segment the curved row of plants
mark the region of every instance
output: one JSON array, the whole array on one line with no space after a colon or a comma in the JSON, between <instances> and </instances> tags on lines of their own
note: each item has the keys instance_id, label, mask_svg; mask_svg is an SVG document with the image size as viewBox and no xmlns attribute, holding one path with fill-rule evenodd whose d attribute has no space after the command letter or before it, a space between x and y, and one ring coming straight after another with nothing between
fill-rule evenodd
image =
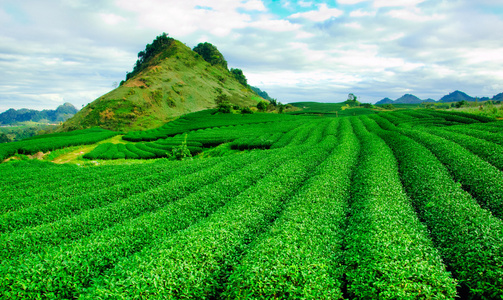
<instances>
[{"instance_id":1,"label":"curved row of plants","mask_svg":"<svg viewBox=\"0 0 503 300\"><path fill-rule=\"evenodd\" d=\"M229 142L228 146L237 150L263 149L243 152L234 151L225 156L178 161L151 160L143 164L82 167L25 162L0 165L0 260L0 296L8 299L219 298L355 299L499 299L503 293L503 223L501 213L501 171L498 167L502 146L495 142L499 134L497 123L455 114L448 117L426 111L404 111L347 118L306 118L301 120L195 130L187 134L187 144L198 142L202 148ZM158 147L185 142L185 134L147 143Z\"/></svg>"},{"instance_id":2,"label":"curved row of plants","mask_svg":"<svg viewBox=\"0 0 503 300\"><path fill-rule=\"evenodd\" d=\"M428 227L434 243L460 285L459 294L465 298L474 298L497 299L503 295L503 270L500 265L503 260L503 222L478 204L476 200L456 182L446 167L429 149L398 131L387 131L382 129L382 121L377 123L363 118L367 127L381 136L390 146L399 163L402 184L410 197L418 214Z\"/></svg>"},{"instance_id":3,"label":"curved row of plants","mask_svg":"<svg viewBox=\"0 0 503 300\"><path fill-rule=\"evenodd\" d=\"M16 142L0 144L0 161L18 153L19 154L33 154L40 151L45 152L66 147L79 145L92 144L110 138L120 133L98 128L90 128L92 129L79 130L66 133L61 133L38 136Z\"/></svg>"}]
</instances>

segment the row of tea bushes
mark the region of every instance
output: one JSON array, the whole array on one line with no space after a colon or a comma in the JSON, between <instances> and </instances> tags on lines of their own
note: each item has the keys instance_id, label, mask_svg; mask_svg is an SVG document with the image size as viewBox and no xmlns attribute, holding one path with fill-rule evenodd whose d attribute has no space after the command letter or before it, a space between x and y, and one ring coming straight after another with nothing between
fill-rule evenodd
<instances>
[{"instance_id":1,"label":"row of tea bushes","mask_svg":"<svg viewBox=\"0 0 503 300\"><path fill-rule=\"evenodd\" d=\"M436 247L461 287L460 292L462 297L477 299L499 299L503 293L503 271L501 267L503 260L503 222L484 209L453 179L445 166L428 149L412 139L397 132L383 131L380 126L367 119L363 118L366 126L381 136L393 150L395 156L399 163L401 179L407 193L411 198L418 214L428 227L431 236Z\"/></svg>"}]
</instances>

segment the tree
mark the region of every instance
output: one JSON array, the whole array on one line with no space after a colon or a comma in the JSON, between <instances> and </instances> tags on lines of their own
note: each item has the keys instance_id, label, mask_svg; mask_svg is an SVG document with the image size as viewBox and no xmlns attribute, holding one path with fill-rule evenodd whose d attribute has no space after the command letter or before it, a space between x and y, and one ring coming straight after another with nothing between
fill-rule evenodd
<instances>
[{"instance_id":1,"label":"tree","mask_svg":"<svg viewBox=\"0 0 503 300\"><path fill-rule=\"evenodd\" d=\"M126 81L146 68L151 59L155 57L158 54L163 51L173 43L174 39L169 37L167 33L162 33L161 35L157 36L155 40L151 44L147 44L145 50L138 52L138 58L136 62L132 72L127 72L126 77Z\"/></svg>"},{"instance_id":2,"label":"tree","mask_svg":"<svg viewBox=\"0 0 503 300\"><path fill-rule=\"evenodd\" d=\"M172 152L170 156L174 159L179 160L192 159L192 156L190 151L187 146L187 134L185 134L184 140L180 146L172 148Z\"/></svg>"},{"instance_id":3,"label":"tree","mask_svg":"<svg viewBox=\"0 0 503 300\"><path fill-rule=\"evenodd\" d=\"M249 107L245 107L241 109L241 114L253 114L253 112Z\"/></svg>"},{"instance_id":4,"label":"tree","mask_svg":"<svg viewBox=\"0 0 503 300\"><path fill-rule=\"evenodd\" d=\"M193 51L200 55L203 59L213 65L219 65L226 69L227 69L227 62L222 55L215 46L210 43L206 42L204 43L199 43L195 48L194 46Z\"/></svg>"},{"instance_id":5,"label":"tree","mask_svg":"<svg viewBox=\"0 0 503 300\"><path fill-rule=\"evenodd\" d=\"M232 110L230 109L232 108L230 104L228 103L221 103L217 106L218 112L223 113L231 113Z\"/></svg>"},{"instance_id":6,"label":"tree","mask_svg":"<svg viewBox=\"0 0 503 300\"><path fill-rule=\"evenodd\" d=\"M264 111L266 110L268 106L268 102L264 101L260 101L257 105L257 109L260 111Z\"/></svg>"},{"instance_id":7,"label":"tree","mask_svg":"<svg viewBox=\"0 0 503 300\"><path fill-rule=\"evenodd\" d=\"M349 95L348 93L348 98L344 103L351 107L358 106L361 104L359 103L361 102L357 101L357 96L352 93L350 93Z\"/></svg>"},{"instance_id":8,"label":"tree","mask_svg":"<svg viewBox=\"0 0 503 300\"><path fill-rule=\"evenodd\" d=\"M231 68L230 72L242 85L246 87L248 86L247 81L247 80L241 69L237 69Z\"/></svg>"},{"instance_id":9,"label":"tree","mask_svg":"<svg viewBox=\"0 0 503 300\"><path fill-rule=\"evenodd\" d=\"M284 112L286 106L280 103L278 106L278 111L280 114Z\"/></svg>"},{"instance_id":10,"label":"tree","mask_svg":"<svg viewBox=\"0 0 503 300\"><path fill-rule=\"evenodd\" d=\"M220 93L216 96L215 101L215 103L218 105L229 102L229 99L227 95Z\"/></svg>"}]
</instances>

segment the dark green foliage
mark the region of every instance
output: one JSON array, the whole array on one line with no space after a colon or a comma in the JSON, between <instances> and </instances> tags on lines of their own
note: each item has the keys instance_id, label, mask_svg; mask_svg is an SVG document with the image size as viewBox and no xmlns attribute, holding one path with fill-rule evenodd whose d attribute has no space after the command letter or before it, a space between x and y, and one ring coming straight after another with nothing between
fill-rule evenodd
<instances>
[{"instance_id":1,"label":"dark green foliage","mask_svg":"<svg viewBox=\"0 0 503 300\"><path fill-rule=\"evenodd\" d=\"M230 71L231 73L243 86L248 87L247 80L241 69L237 69L231 68Z\"/></svg>"},{"instance_id":2,"label":"dark green foliage","mask_svg":"<svg viewBox=\"0 0 503 300\"><path fill-rule=\"evenodd\" d=\"M146 68L149 64L149 63L155 56L164 51L173 43L174 39L169 37L167 33L164 33L158 36L157 36L155 40L150 44L146 44L145 50L138 52L138 58L132 72L128 73L127 72L126 81L134 76Z\"/></svg>"},{"instance_id":3,"label":"dark green foliage","mask_svg":"<svg viewBox=\"0 0 503 300\"><path fill-rule=\"evenodd\" d=\"M232 112L232 108L230 104L228 103L220 103L219 105L218 103L217 109L219 113L223 113L228 114Z\"/></svg>"},{"instance_id":4,"label":"dark green foliage","mask_svg":"<svg viewBox=\"0 0 503 300\"><path fill-rule=\"evenodd\" d=\"M218 65L224 68L225 69L227 69L227 62L224 57L218 50L215 46L210 43L206 42L204 43L200 43L192 49L194 51L200 55L203 59L212 65Z\"/></svg>"},{"instance_id":5,"label":"dark green foliage","mask_svg":"<svg viewBox=\"0 0 503 300\"><path fill-rule=\"evenodd\" d=\"M241 109L241 114L253 114L253 112L249 107L245 107Z\"/></svg>"},{"instance_id":6,"label":"dark green foliage","mask_svg":"<svg viewBox=\"0 0 503 300\"><path fill-rule=\"evenodd\" d=\"M227 95L220 93L220 95L219 93L215 99L215 103L218 105L224 104L228 104L229 103L229 99Z\"/></svg>"},{"instance_id":7,"label":"dark green foliage","mask_svg":"<svg viewBox=\"0 0 503 300\"><path fill-rule=\"evenodd\" d=\"M184 160L192 157L191 152L188 147L187 144L187 135L185 135L184 140L181 145L177 147L173 147L172 150L171 157L177 160Z\"/></svg>"},{"instance_id":8,"label":"dark green foliage","mask_svg":"<svg viewBox=\"0 0 503 300\"><path fill-rule=\"evenodd\" d=\"M257 105L257 109L260 111L264 111L266 110L268 106L268 102L264 101L260 101Z\"/></svg>"}]
</instances>

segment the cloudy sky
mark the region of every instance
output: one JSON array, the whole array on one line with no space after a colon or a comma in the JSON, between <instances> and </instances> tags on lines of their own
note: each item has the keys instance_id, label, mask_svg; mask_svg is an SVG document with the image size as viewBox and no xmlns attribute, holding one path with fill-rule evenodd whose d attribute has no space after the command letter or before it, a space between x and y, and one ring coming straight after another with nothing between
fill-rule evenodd
<instances>
[{"instance_id":1,"label":"cloudy sky","mask_svg":"<svg viewBox=\"0 0 503 300\"><path fill-rule=\"evenodd\" d=\"M0 112L10 108L53 108L68 101L79 108L109 91L131 71L139 52L158 35L164 32L192 47L205 40L215 45L224 55L230 67L242 69L251 85L257 86L284 103L300 101L343 102L349 93L354 93L364 102L375 102L385 97L395 99L408 92L422 98L437 99L455 90L461 90L472 96L492 96L503 91L503 0L330 0L326 1L250 0L28 0L19 1L0 0Z\"/></svg>"}]
</instances>

